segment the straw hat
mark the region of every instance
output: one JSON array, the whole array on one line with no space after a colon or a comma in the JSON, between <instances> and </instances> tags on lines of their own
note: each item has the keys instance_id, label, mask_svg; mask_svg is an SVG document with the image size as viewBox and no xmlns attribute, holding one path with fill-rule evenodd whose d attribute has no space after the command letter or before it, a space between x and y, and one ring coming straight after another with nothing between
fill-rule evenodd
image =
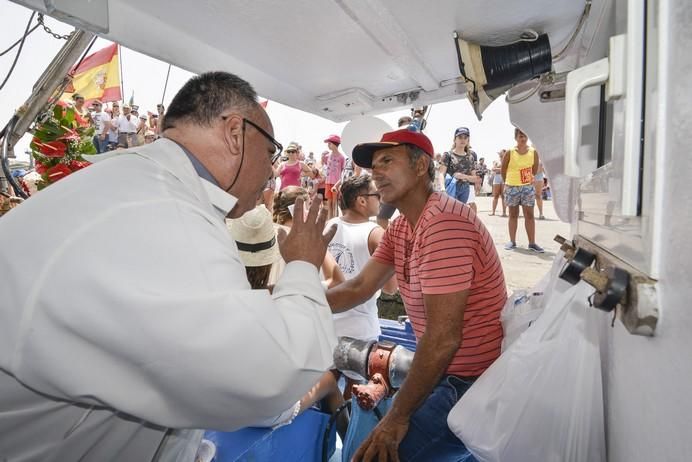
<instances>
[{"instance_id":1,"label":"straw hat","mask_svg":"<svg viewBox=\"0 0 692 462\"><path fill-rule=\"evenodd\" d=\"M279 259L280 253L271 212L263 205L259 205L255 208L247 212L240 218L226 220L227 227L231 235L236 242L240 256L245 266L256 267L272 264Z\"/></svg>"}]
</instances>

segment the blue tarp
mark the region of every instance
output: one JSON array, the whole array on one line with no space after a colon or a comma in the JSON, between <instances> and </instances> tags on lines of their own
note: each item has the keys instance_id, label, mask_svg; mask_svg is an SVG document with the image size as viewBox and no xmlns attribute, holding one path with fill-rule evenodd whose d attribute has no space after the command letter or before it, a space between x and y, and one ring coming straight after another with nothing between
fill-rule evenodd
<instances>
[{"instance_id":1,"label":"blue tarp","mask_svg":"<svg viewBox=\"0 0 692 462\"><path fill-rule=\"evenodd\" d=\"M217 452L214 462L267 461L298 462L320 462L322 458L322 445L324 433L330 416L314 409L309 409L295 419L293 423L274 430L263 428L246 428L233 432L206 431L204 438L213 442L216 446ZM330 457L335 450L336 436L335 426L333 426L328 441Z\"/></svg>"}]
</instances>

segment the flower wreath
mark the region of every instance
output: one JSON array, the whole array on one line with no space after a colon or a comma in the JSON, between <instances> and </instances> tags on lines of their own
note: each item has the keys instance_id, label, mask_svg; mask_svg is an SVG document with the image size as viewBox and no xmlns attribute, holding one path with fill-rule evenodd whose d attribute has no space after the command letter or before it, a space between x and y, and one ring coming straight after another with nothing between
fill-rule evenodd
<instances>
[{"instance_id":1,"label":"flower wreath","mask_svg":"<svg viewBox=\"0 0 692 462\"><path fill-rule=\"evenodd\" d=\"M58 102L52 109L38 116L34 130L34 136L30 145L35 162L35 171L42 176L36 187L40 190L76 171L83 169L91 164L84 156L97 153L92 140L95 130L88 121L76 112L74 108Z\"/></svg>"}]
</instances>

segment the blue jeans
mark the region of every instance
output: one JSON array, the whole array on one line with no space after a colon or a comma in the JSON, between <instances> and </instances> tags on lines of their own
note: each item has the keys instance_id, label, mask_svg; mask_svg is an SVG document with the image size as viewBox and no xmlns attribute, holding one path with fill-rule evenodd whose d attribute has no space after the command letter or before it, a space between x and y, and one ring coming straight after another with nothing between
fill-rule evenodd
<instances>
[{"instance_id":1,"label":"blue jeans","mask_svg":"<svg viewBox=\"0 0 692 462\"><path fill-rule=\"evenodd\" d=\"M440 462L476 462L476 460L470 453L456 435L452 433L447 424L447 417L452 408L473 383L454 376L445 376L434 389L432 393L413 415L410 420L409 430L399 446L399 457L402 462L412 462L416 461L425 462L431 461Z\"/></svg>"},{"instance_id":2,"label":"blue jeans","mask_svg":"<svg viewBox=\"0 0 692 462\"><path fill-rule=\"evenodd\" d=\"M100 135L94 135L92 141L96 149L98 154L102 153L107 152L107 148L108 140L101 140L101 139Z\"/></svg>"}]
</instances>

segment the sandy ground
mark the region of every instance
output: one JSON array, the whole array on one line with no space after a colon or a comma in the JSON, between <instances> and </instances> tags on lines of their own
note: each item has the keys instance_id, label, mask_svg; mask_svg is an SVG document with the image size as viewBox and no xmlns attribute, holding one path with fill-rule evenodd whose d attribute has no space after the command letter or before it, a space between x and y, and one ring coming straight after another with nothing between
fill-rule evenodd
<instances>
[{"instance_id":1,"label":"sandy ground","mask_svg":"<svg viewBox=\"0 0 692 462\"><path fill-rule=\"evenodd\" d=\"M491 234L502 262L507 285L510 290L531 288L548 271L559 248L559 244L553 240L556 233L568 238L570 231L570 226L558 219L554 211L551 201L544 201L544 210L545 220L536 220L536 242L545 249L545 253L539 254L527 249L528 242L524 226L523 217L520 215L517 233L517 249L510 251L504 250L504 244L509 241L507 219L500 216L489 216L492 197L476 197L478 214ZM501 206L498 202L497 210L501 216ZM535 210L536 215L538 215L537 207Z\"/></svg>"}]
</instances>

